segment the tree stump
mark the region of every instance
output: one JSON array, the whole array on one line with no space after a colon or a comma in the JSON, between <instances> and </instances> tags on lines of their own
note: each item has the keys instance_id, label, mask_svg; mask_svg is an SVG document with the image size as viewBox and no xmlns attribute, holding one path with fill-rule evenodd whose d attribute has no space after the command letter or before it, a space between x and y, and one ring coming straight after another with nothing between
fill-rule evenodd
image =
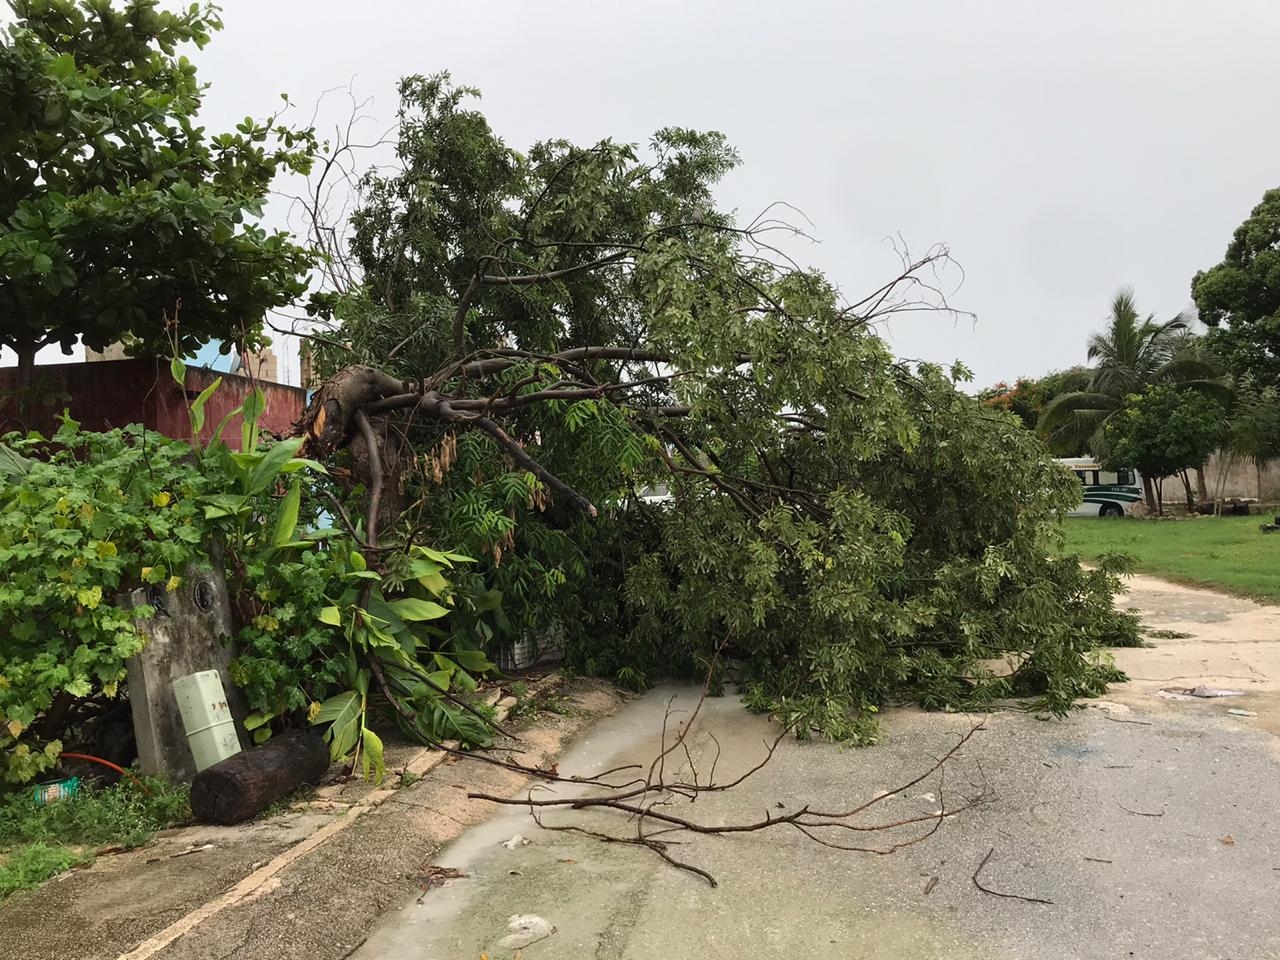
<instances>
[{"instance_id":1,"label":"tree stump","mask_svg":"<svg viewBox=\"0 0 1280 960\"><path fill-rule=\"evenodd\" d=\"M256 815L276 800L300 786L319 782L329 766L329 749L319 734L308 730L298 730L274 737L263 745L228 758L196 774L192 782L190 802L193 813L198 820L228 825L242 822Z\"/></svg>"}]
</instances>

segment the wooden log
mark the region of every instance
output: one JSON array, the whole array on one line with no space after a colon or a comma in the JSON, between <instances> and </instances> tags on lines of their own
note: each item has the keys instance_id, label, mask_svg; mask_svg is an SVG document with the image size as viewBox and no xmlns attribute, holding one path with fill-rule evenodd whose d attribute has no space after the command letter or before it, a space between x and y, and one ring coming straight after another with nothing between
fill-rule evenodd
<instances>
[{"instance_id":1,"label":"wooden log","mask_svg":"<svg viewBox=\"0 0 1280 960\"><path fill-rule=\"evenodd\" d=\"M274 737L263 745L230 757L196 774L192 782L190 801L196 820L230 825L242 822L256 815L276 800L302 785L318 783L329 766L329 748L318 733L308 730L296 730Z\"/></svg>"}]
</instances>

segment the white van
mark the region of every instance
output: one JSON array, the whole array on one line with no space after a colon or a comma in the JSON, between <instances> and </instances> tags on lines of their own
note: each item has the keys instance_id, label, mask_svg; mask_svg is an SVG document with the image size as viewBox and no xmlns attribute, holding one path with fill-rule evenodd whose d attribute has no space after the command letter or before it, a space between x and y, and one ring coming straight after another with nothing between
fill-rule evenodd
<instances>
[{"instance_id":1,"label":"white van","mask_svg":"<svg viewBox=\"0 0 1280 960\"><path fill-rule=\"evenodd\" d=\"M1083 503L1068 515L1073 516L1121 517L1129 514L1134 506L1142 501L1141 477L1135 470L1125 469L1114 471L1104 470L1095 458L1064 458L1057 461L1076 476L1083 486Z\"/></svg>"}]
</instances>

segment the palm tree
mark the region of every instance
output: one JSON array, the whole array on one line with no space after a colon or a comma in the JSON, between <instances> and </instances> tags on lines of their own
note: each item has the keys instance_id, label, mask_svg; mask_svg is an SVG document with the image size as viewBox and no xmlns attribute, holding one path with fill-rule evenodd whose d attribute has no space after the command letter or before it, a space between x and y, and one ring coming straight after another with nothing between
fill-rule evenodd
<instances>
[{"instance_id":1,"label":"palm tree","mask_svg":"<svg viewBox=\"0 0 1280 960\"><path fill-rule=\"evenodd\" d=\"M1072 374L1063 382L1063 390L1042 409L1036 428L1052 450L1062 456L1075 455L1085 449L1098 458L1106 456L1105 424L1127 403L1127 398L1159 383L1199 390L1217 396L1230 391L1220 379L1221 369L1194 344L1187 317L1182 314L1160 323L1151 315L1141 318L1135 305L1132 289L1121 289L1114 298L1105 331L1091 335L1086 356L1095 365ZM1148 478L1144 478L1148 506L1154 509L1154 494Z\"/></svg>"}]
</instances>

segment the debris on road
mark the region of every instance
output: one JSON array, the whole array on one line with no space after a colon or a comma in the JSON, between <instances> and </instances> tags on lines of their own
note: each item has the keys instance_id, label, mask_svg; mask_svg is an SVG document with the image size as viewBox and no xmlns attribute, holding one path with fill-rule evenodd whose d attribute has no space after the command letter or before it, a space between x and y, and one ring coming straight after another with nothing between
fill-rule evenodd
<instances>
[{"instance_id":1,"label":"debris on road","mask_svg":"<svg viewBox=\"0 0 1280 960\"><path fill-rule=\"evenodd\" d=\"M1156 696L1166 699L1181 700L1204 699L1240 696L1244 695L1242 691L1216 688L1203 684L1188 688L1163 688L1155 693Z\"/></svg>"},{"instance_id":2,"label":"debris on road","mask_svg":"<svg viewBox=\"0 0 1280 960\"><path fill-rule=\"evenodd\" d=\"M444 886L449 880L466 878L467 874L456 868L432 865L425 867L418 879L420 888L422 892L416 902L421 904L425 895L434 889Z\"/></svg>"},{"instance_id":3,"label":"debris on road","mask_svg":"<svg viewBox=\"0 0 1280 960\"><path fill-rule=\"evenodd\" d=\"M998 891L994 890L983 885L978 878L995 851L993 846L984 857L972 876L972 881L977 889L990 895L1003 898L1020 900L1025 902L1052 905L1053 901L1045 899Z\"/></svg>"},{"instance_id":4,"label":"debris on road","mask_svg":"<svg viewBox=\"0 0 1280 960\"><path fill-rule=\"evenodd\" d=\"M1234 709L1234 708L1227 711L1229 715L1240 717L1256 717L1257 713L1253 711L1241 709Z\"/></svg>"},{"instance_id":5,"label":"debris on road","mask_svg":"<svg viewBox=\"0 0 1280 960\"><path fill-rule=\"evenodd\" d=\"M551 936L556 932L556 928L540 916L530 914L528 915L514 915L509 919L508 928L511 932L499 941L499 946L505 949L521 949Z\"/></svg>"},{"instance_id":6,"label":"debris on road","mask_svg":"<svg viewBox=\"0 0 1280 960\"><path fill-rule=\"evenodd\" d=\"M502 846L509 850L513 850L519 847L528 845L530 841L520 834L516 834L510 839L502 842Z\"/></svg>"}]
</instances>

